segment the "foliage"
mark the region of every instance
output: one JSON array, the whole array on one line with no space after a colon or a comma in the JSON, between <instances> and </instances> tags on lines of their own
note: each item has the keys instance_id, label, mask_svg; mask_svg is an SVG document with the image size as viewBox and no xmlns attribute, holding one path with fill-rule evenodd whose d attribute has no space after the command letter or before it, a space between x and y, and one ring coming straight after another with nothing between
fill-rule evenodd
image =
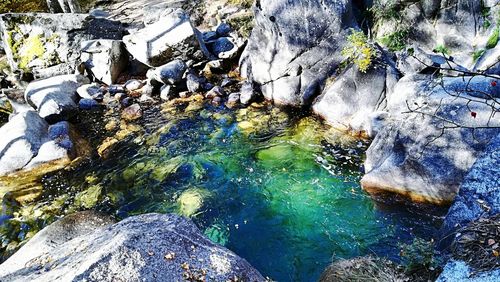
<instances>
[{"instance_id":1,"label":"foliage","mask_svg":"<svg viewBox=\"0 0 500 282\"><path fill-rule=\"evenodd\" d=\"M372 6L369 10L373 16L373 17L375 21L388 20L400 20L401 18L401 7L396 1L392 0L390 1L383 1L387 3L381 3L381 1L375 1Z\"/></svg>"},{"instance_id":2,"label":"foliage","mask_svg":"<svg viewBox=\"0 0 500 282\"><path fill-rule=\"evenodd\" d=\"M46 1L44 0L4 0L0 1L0 13L17 12L34 12L47 11Z\"/></svg>"},{"instance_id":3,"label":"foliage","mask_svg":"<svg viewBox=\"0 0 500 282\"><path fill-rule=\"evenodd\" d=\"M442 264L441 260L435 255L434 250L434 241L432 240L428 241L420 238L415 238L411 244L401 244L401 257L403 262L405 266L405 272L410 275L415 274L422 275L425 271L430 276L436 275L439 271L438 270Z\"/></svg>"},{"instance_id":4,"label":"foliage","mask_svg":"<svg viewBox=\"0 0 500 282\"><path fill-rule=\"evenodd\" d=\"M477 50L472 53L473 61L475 62L479 60L483 55L486 51L485 49L479 49L481 50Z\"/></svg>"},{"instance_id":5,"label":"foliage","mask_svg":"<svg viewBox=\"0 0 500 282\"><path fill-rule=\"evenodd\" d=\"M498 27L494 29L487 42L486 47L487 49L491 49L495 47L499 41L500 29L499 27Z\"/></svg>"},{"instance_id":6,"label":"foliage","mask_svg":"<svg viewBox=\"0 0 500 282\"><path fill-rule=\"evenodd\" d=\"M349 61L355 64L361 72L365 73L371 65L374 57L376 56L376 51L374 47L368 40L367 36L361 31L352 30L352 32L347 38L347 46L341 51L342 55Z\"/></svg>"},{"instance_id":7,"label":"foliage","mask_svg":"<svg viewBox=\"0 0 500 282\"><path fill-rule=\"evenodd\" d=\"M446 46L441 44L441 45L436 46L433 51L433 52L446 55L450 55L450 51Z\"/></svg>"},{"instance_id":8,"label":"foliage","mask_svg":"<svg viewBox=\"0 0 500 282\"><path fill-rule=\"evenodd\" d=\"M380 39L380 43L381 43L387 47L390 51L399 51L405 49L407 42L409 31L409 30L405 28L403 29L399 29L394 32L384 36Z\"/></svg>"},{"instance_id":9,"label":"foliage","mask_svg":"<svg viewBox=\"0 0 500 282\"><path fill-rule=\"evenodd\" d=\"M249 16L242 16L230 18L228 19L228 23L229 25L237 30L238 34L245 38L248 38L254 26L253 16L251 15L247 15Z\"/></svg>"}]
</instances>

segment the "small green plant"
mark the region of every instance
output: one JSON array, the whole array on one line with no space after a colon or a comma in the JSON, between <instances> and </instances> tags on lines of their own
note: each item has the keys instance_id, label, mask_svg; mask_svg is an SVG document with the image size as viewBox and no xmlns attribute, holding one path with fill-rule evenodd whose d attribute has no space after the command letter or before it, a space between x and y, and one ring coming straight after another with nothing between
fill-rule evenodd
<instances>
[{"instance_id":1,"label":"small green plant","mask_svg":"<svg viewBox=\"0 0 500 282\"><path fill-rule=\"evenodd\" d=\"M3 0L1 1L0 2L0 14L2 13L15 12L36 12L47 11L47 5L45 0Z\"/></svg>"},{"instance_id":2,"label":"small green plant","mask_svg":"<svg viewBox=\"0 0 500 282\"><path fill-rule=\"evenodd\" d=\"M437 270L441 265L441 261L435 256L434 247L434 241L432 240L428 241L420 238L415 238L411 244L400 244L401 252L401 258L404 264L405 268L405 272L411 275L413 273L418 273L424 271L429 271L433 272Z\"/></svg>"},{"instance_id":3,"label":"small green plant","mask_svg":"<svg viewBox=\"0 0 500 282\"><path fill-rule=\"evenodd\" d=\"M479 49L481 50L477 50L472 53L473 61L476 62L481 58L486 51L485 49Z\"/></svg>"},{"instance_id":4,"label":"small green plant","mask_svg":"<svg viewBox=\"0 0 500 282\"><path fill-rule=\"evenodd\" d=\"M409 30L405 28L403 29L399 29L392 33L386 35L379 39L380 43L387 47L390 51L399 51L405 49L406 47L409 34Z\"/></svg>"},{"instance_id":5,"label":"small green plant","mask_svg":"<svg viewBox=\"0 0 500 282\"><path fill-rule=\"evenodd\" d=\"M435 53L443 54L446 55L450 55L450 51L446 46L441 44L441 45L436 46L433 51Z\"/></svg>"},{"instance_id":6,"label":"small green plant","mask_svg":"<svg viewBox=\"0 0 500 282\"><path fill-rule=\"evenodd\" d=\"M347 46L342 50L341 54L349 61L355 64L361 72L365 73L371 65L374 57L376 56L376 51L372 44L368 40L367 36L361 31L352 30L351 34L347 38Z\"/></svg>"},{"instance_id":7,"label":"small green plant","mask_svg":"<svg viewBox=\"0 0 500 282\"><path fill-rule=\"evenodd\" d=\"M393 0L389 1L383 1L386 2L382 4L380 0L374 2L372 6L369 10L373 17L375 21L386 20L400 20L402 16L400 12L401 12L401 7L397 2Z\"/></svg>"},{"instance_id":8,"label":"small green plant","mask_svg":"<svg viewBox=\"0 0 500 282\"><path fill-rule=\"evenodd\" d=\"M253 2L253 0L228 0L229 3L235 5L240 6L246 8L250 8L252 6Z\"/></svg>"},{"instance_id":9,"label":"small green plant","mask_svg":"<svg viewBox=\"0 0 500 282\"><path fill-rule=\"evenodd\" d=\"M500 30L500 28L498 27L494 29L488 40L486 44L486 48L489 49L495 48L499 40Z\"/></svg>"}]
</instances>

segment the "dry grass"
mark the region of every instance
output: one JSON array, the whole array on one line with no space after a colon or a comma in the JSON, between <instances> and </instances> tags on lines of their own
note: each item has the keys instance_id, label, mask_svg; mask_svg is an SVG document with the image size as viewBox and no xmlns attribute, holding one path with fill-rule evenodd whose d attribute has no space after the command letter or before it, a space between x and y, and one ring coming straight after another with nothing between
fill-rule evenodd
<instances>
[{"instance_id":1,"label":"dry grass","mask_svg":"<svg viewBox=\"0 0 500 282\"><path fill-rule=\"evenodd\" d=\"M465 261L477 271L490 271L496 269L500 269L500 214L487 218L481 218L471 223L465 227L457 231L457 235L452 246L453 256L457 259Z\"/></svg>"},{"instance_id":2,"label":"dry grass","mask_svg":"<svg viewBox=\"0 0 500 282\"><path fill-rule=\"evenodd\" d=\"M383 259L367 256L369 257L362 257L346 260L340 260L330 265L323 273L320 278L320 282L333 282L370 281L376 282L380 281L391 282L396 282L409 281L409 279L398 266L391 262Z\"/></svg>"}]
</instances>

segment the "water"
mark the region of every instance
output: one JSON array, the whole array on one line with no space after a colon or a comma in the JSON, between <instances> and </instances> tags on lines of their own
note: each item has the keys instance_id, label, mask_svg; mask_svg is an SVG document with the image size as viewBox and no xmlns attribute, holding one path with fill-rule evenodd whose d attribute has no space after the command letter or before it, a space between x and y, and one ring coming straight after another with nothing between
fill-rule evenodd
<instances>
[{"instance_id":1,"label":"water","mask_svg":"<svg viewBox=\"0 0 500 282\"><path fill-rule=\"evenodd\" d=\"M245 258L264 275L278 281L316 281L323 270L332 260L370 254L375 254L399 261L400 243L408 243L415 237L430 238L439 222L435 217L400 207L377 205L359 186L363 154L367 144L337 134L312 117L291 119L287 113L267 106L248 110L231 111L192 103L163 109L163 114L156 110L148 111L140 133L133 134L118 145L106 160L100 161L95 158L70 169L44 175L41 181L43 190L34 201L22 204L15 203L8 194L4 196L2 234L3 252L15 249L18 243L32 236L35 232L61 215L85 209L95 209L123 218L137 214L152 212L175 212L191 218L208 237ZM102 128L96 126L88 131L101 134Z\"/></svg>"}]
</instances>

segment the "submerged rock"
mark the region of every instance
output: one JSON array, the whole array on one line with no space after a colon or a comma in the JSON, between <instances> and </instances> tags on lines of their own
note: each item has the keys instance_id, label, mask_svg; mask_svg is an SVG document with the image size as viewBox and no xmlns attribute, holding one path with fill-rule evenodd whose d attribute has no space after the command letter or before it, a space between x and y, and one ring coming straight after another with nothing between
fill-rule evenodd
<instances>
[{"instance_id":1,"label":"submerged rock","mask_svg":"<svg viewBox=\"0 0 500 282\"><path fill-rule=\"evenodd\" d=\"M81 85L90 83L87 77L80 75L63 75L33 82L29 84L25 92L25 100L38 111L41 117L45 118L49 122L64 120L74 114L77 107L76 103L77 99L77 90Z\"/></svg>"},{"instance_id":2,"label":"submerged rock","mask_svg":"<svg viewBox=\"0 0 500 282\"><path fill-rule=\"evenodd\" d=\"M123 38L128 51L138 60L147 65L155 67L162 65L173 59L179 58L184 60L193 59L201 59L205 55L210 56L201 38L201 33L193 27L188 15L181 9L171 9L154 23Z\"/></svg>"},{"instance_id":3,"label":"submerged rock","mask_svg":"<svg viewBox=\"0 0 500 282\"><path fill-rule=\"evenodd\" d=\"M139 104L132 104L134 105L129 106L123 110L122 114L122 118L128 121L133 121L138 119L142 117L142 110Z\"/></svg>"},{"instance_id":4,"label":"submerged rock","mask_svg":"<svg viewBox=\"0 0 500 282\"><path fill-rule=\"evenodd\" d=\"M201 280L226 281L236 278L240 281L266 281L263 277L245 260L206 238L191 221L176 215L147 214L128 218L116 224L101 227L108 222L97 222L95 232L88 231L75 224L74 228L79 231L69 235L67 239L57 240L57 245L47 246L50 242L43 241L51 233L43 230L45 237L39 236L36 241L31 241L18 251L26 257L14 256L0 266L0 275L4 281L21 280L94 280L104 281L111 280L182 281L189 277L194 277Z\"/></svg>"}]
</instances>

